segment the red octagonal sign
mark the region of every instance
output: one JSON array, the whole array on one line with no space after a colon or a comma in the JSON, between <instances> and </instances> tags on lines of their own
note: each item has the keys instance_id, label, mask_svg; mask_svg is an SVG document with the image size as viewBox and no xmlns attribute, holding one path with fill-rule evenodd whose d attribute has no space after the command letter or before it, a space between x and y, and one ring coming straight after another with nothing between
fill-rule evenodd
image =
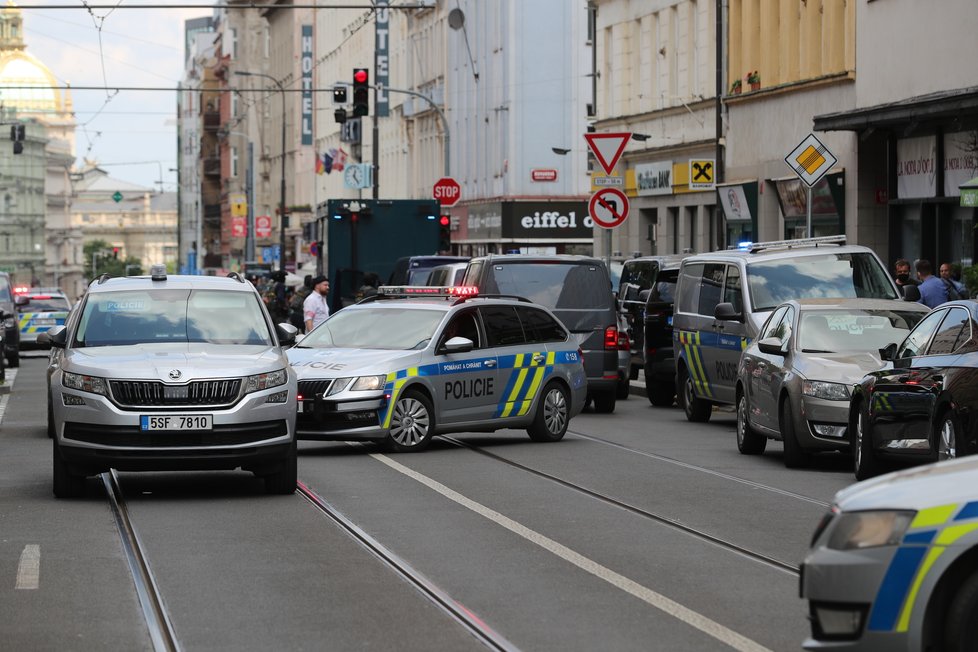
<instances>
[{"instance_id":1,"label":"red octagonal sign","mask_svg":"<svg viewBox=\"0 0 978 652\"><path fill-rule=\"evenodd\" d=\"M450 177L443 177L433 185L433 198L439 201L440 205L444 207L449 207L454 205L459 201L461 193L461 188L459 183L454 179Z\"/></svg>"}]
</instances>

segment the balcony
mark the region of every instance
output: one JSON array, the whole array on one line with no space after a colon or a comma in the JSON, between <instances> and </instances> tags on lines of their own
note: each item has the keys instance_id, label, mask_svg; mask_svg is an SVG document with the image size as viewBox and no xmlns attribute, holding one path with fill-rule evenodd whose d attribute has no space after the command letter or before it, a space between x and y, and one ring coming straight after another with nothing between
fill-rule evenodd
<instances>
[{"instance_id":1,"label":"balcony","mask_svg":"<svg viewBox=\"0 0 978 652\"><path fill-rule=\"evenodd\" d=\"M221 173L221 161L219 157L208 157L203 159L203 171L205 176L213 176L220 177Z\"/></svg>"},{"instance_id":2,"label":"balcony","mask_svg":"<svg viewBox=\"0 0 978 652\"><path fill-rule=\"evenodd\" d=\"M203 114L203 122L204 130L215 132L220 128L220 113L217 111L205 111Z\"/></svg>"}]
</instances>

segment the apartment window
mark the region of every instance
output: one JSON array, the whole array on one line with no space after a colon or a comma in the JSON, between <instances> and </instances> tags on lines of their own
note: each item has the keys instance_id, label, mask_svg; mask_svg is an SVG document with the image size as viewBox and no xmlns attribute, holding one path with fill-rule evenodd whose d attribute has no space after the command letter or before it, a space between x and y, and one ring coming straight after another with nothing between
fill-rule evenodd
<instances>
[{"instance_id":1,"label":"apartment window","mask_svg":"<svg viewBox=\"0 0 978 652\"><path fill-rule=\"evenodd\" d=\"M238 94L232 90L230 97L230 110L231 118L236 118L238 115Z\"/></svg>"},{"instance_id":2,"label":"apartment window","mask_svg":"<svg viewBox=\"0 0 978 652\"><path fill-rule=\"evenodd\" d=\"M231 147L230 150L231 176L236 178L238 175L238 153L236 147Z\"/></svg>"},{"instance_id":3,"label":"apartment window","mask_svg":"<svg viewBox=\"0 0 978 652\"><path fill-rule=\"evenodd\" d=\"M269 29L267 26L264 28L263 49L263 55L265 59L268 59L270 55L270 34Z\"/></svg>"},{"instance_id":4,"label":"apartment window","mask_svg":"<svg viewBox=\"0 0 978 652\"><path fill-rule=\"evenodd\" d=\"M233 27L228 30L228 39L230 42L230 53L232 61L238 58L238 30Z\"/></svg>"}]
</instances>

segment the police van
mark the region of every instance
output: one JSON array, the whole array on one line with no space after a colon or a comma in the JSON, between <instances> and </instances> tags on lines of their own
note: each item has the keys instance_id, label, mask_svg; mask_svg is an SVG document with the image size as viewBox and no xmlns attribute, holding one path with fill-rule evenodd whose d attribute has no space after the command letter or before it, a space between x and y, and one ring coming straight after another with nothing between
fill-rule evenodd
<instances>
[{"instance_id":1,"label":"police van","mask_svg":"<svg viewBox=\"0 0 978 652\"><path fill-rule=\"evenodd\" d=\"M49 345L38 344L37 339L39 334L46 331L55 326L64 325L72 304L60 289L50 289L40 288L27 291L18 296L23 297L23 301L18 303L18 326L20 334L19 345L20 350L25 350L41 348L49 348Z\"/></svg>"},{"instance_id":2,"label":"police van","mask_svg":"<svg viewBox=\"0 0 978 652\"><path fill-rule=\"evenodd\" d=\"M297 432L300 440L377 440L394 452L417 452L427 447L433 435L469 431L492 431L504 428L525 428L533 441L558 441L564 436L570 419L583 409L587 390L582 353L576 340L550 311L525 299L510 297L479 297L476 287L382 286L377 294L335 313L287 352L297 376L299 394Z\"/></svg>"},{"instance_id":3,"label":"police van","mask_svg":"<svg viewBox=\"0 0 978 652\"><path fill-rule=\"evenodd\" d=\"M714 405L735 405L738 364L741 353L756 336L772 310L785 300L808 298L858 298L891 299L902 298L897 287L877 255L868 247L845 244L845 235L748 244L737 249L694 255L682 260L677 286L673 322L677 401L682 406L689 421L708 422Z\"/></svg>"}]
</instances>

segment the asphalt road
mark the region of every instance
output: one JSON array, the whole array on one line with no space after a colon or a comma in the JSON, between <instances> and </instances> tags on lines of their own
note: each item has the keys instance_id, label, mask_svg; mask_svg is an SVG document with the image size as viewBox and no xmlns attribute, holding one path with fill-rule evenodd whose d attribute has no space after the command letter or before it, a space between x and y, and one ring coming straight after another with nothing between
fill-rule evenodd
<instances>
[{"instance_id":1,"label":"asphalt road","mask_svg":"<svg viewBox=\"0 0 978 652\"><path fill-rule=\"evenodd\" d=\"M782 465L780 444L771 442L765 455L750 458L736 452L734 412L717 410L708 424L688 424L679 408L653 408L642 395L633 395L611 415L585 413L575 418L563 442L534 444L522 430L436 439L427 453L390 456L369 445L302 442L298 477L309 488L518 650L797 650L808 633L805 604L798 596L797 570L815 526L836 491L853 482L848 460L837 454L821 455L809 470L788 470ZM485 650L478 640L300 496L265 496L261 482L245 472L120 474L125 499L180 647L185 650L389 650ZM90 478L87 498L58 502L51 493L51 445L44 428L43 357L24 359L9 394L0 401L0 649L152 650L150 638L101 479Z\"/></svg>"}]
</instances>

